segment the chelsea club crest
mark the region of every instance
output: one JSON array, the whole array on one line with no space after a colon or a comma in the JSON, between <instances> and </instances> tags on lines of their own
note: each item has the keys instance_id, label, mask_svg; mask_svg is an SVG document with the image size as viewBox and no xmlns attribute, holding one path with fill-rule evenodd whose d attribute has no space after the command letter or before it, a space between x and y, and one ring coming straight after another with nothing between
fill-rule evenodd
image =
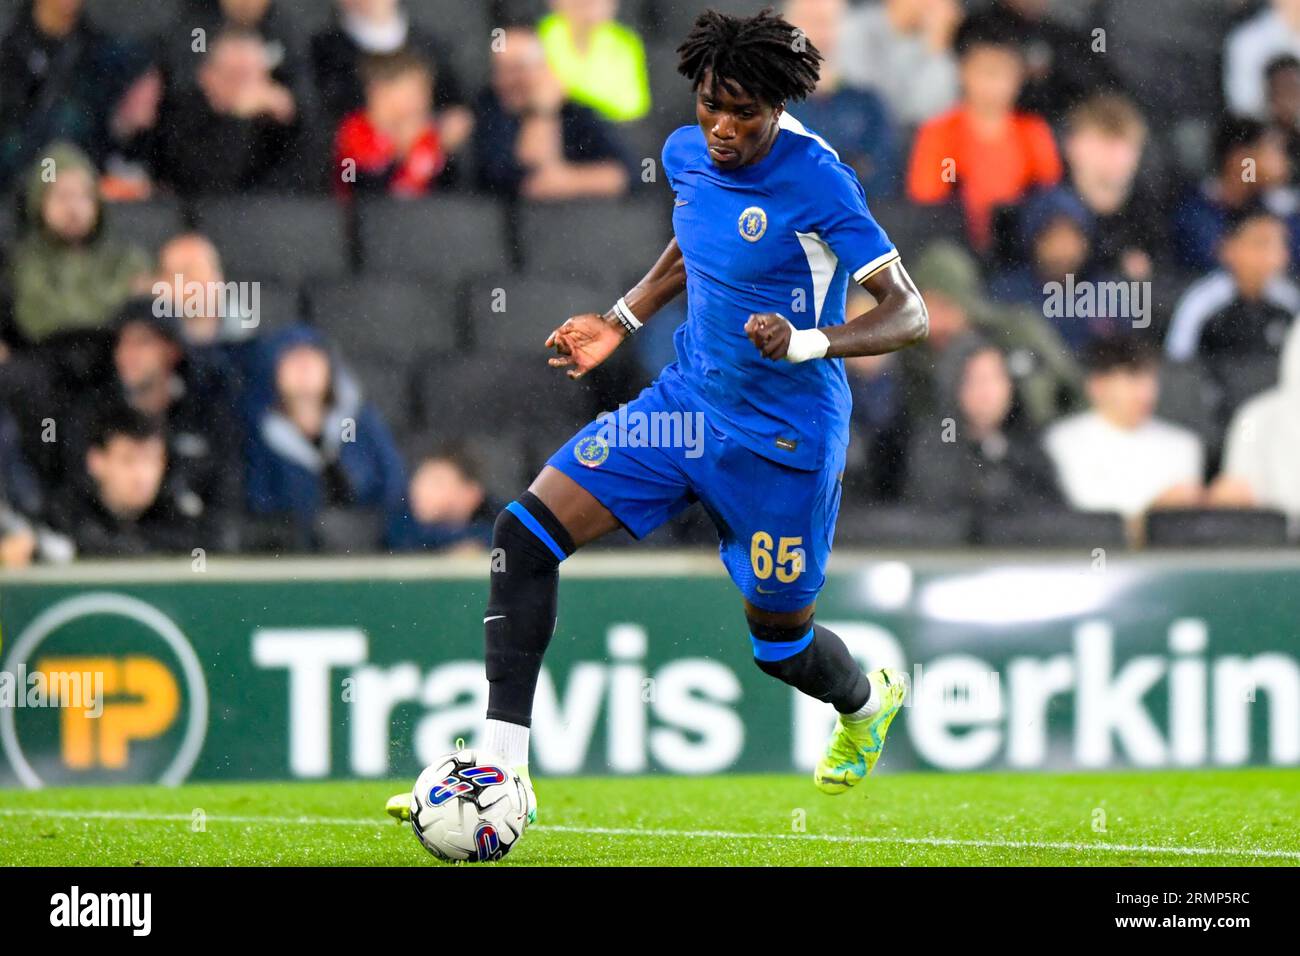
<instances>
[{"instance_id":1,"label":"chelsea club crest","mask_svg":"<svg viewBox=\"0 0 1300 956\"><path fill-rule=\"evenodd\" d=\"M589 435L579 440L574 446L574 454L577 461L584 466L592 468L598 467L608 458L609 450L608 442L599 435Z\"/></svg>"},{"instance_id":2,"label":"chelsea club crest","mask_svg":"<svg viewBox=\"0 0 1300 956\"><path fill-rule=\"evenodd\" d=\"M746 208L741 214L738 223L739 232L744 239L751 242L756 242L764 236L767 226L767 217L765 212L761 207L754 206Z\"/></svg>"}]
</instances>

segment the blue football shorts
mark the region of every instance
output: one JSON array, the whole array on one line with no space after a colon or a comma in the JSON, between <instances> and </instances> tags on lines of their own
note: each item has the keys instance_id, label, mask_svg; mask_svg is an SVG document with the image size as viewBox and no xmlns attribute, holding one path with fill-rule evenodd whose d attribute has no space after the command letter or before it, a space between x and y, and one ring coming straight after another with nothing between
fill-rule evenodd
<instances>
[{"instance_id":1,"label":"blue football shorts","mask_svg":"<svg viewBox=\"0 0 1300 956\"><path fill-rule=\"evenodd\" d=\"M679 385L656 381L616 413L605 413L579 431L549 459L548 464L572 478L603 504L638 540L699 500L718 528L720 558L742 595L757 608L777 612L798 610L813 603L824 584L840 502L844 460L842 452L818 471L794 469L751 451L709 413L702 410Z\"/></svg>"}]
</instances>

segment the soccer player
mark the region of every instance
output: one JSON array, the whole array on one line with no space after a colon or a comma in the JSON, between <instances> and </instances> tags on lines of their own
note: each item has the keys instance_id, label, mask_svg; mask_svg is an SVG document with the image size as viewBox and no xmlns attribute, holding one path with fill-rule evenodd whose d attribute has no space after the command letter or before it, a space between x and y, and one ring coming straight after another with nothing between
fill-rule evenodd
<instances>
[{"instance_id":1,"label":"soccer player","mask_svg":"<svg viewBox=\"0 0 1300 956\"><path fill-rule=\"evenodd\" d=\"M615 420L594 420L555 453L526 492L508 505L495 524L493 546L505 559L494 563L484 624L489 698L485 735L477 744L512 765L526 779L531 711L542 660L557 621L558 564L577 549L622 526L639 539L698 500L719 529L721 560L740 591L756 664L766 673L836 708L840 719L813 778L824 793L844 793L875 768L889 726L907 693L903 674L883 668L864 675L839 637L813 620L815 601L823 585L841 493L851 403L842 358L893 352L927 336L928 314L893 245L871 216L857 177L828 144L784 110L814 90L822 56L799 32L770 10L745 19L709 11L701 15L680 48L679 71L694 84L697 123L670 134L661 159L674 194L674 238L644 278L606 313L571 316L550 336L551 364L577 379L602 362L660 308L687 290L689 317L676 332L676 359L627 408L627 422L686 419L703 423L702 441L676 448L626 441ZM875 297L876 308L845 322L845 293L850 277ZM389 802L395 816L409 815L408 794ZM536 800L529 782L530 821L535 818Z\"/></svg>"}]
</instances>

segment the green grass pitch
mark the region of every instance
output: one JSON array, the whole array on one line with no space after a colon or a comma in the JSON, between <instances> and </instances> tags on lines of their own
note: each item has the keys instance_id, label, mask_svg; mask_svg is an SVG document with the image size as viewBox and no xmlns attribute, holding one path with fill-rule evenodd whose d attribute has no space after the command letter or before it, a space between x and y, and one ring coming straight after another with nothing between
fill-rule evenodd
<instances>
[{"instance_id":1,"label":"green grass pitch","mask_svg":"<svg viewBox=\"0 0 1300 956\"><path fill-rule=\"evenodd\" d=\"M1235 770L1049 774L884 774L839 797L817 793L807 777L781 776L590 778L537 779L541 816L502 865L1300 865L1300 769ZM400 782L321 782L46 790L0 793L0 865L437 865L405 827L383 817L383 801L406 785Z\"/></svg>"}]
</instances>

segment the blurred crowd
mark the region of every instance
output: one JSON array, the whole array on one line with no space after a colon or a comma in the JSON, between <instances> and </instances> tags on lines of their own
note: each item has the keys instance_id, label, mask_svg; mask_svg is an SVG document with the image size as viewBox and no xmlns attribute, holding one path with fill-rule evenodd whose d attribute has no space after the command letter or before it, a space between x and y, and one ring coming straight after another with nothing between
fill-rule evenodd
<instances>
[{"instance_id":1,"label":"blurred crowd","mask_svg":"<svg viewBox=\"0 0 1300 956\"><path fill-rule=\"evenodd\" d=\"M675 47L702 6L751 14L763 3L730 0L180 0L159 10L114 0L0 0L0 366L0 565L148 554L426 551L485 548L496 512L576 425L630 397L668 361L682 303L669 307L599 373L576 385L545 370L544 333L573 311L602 311L646 269L671 234L658 163L664 137L695 119L688 83L675 73ZM773 4L828 57L815 96L788 109L852 165L928 305L932 330L925 344L891 356L845 360L855 405L840 544L1284 544L1300 527L1300 287L1300 0L791 0ZM689 513L652 541L691 545L710 539L706 520ZM850 290L850 316L871 307L865 291Z\"/></svg>"}]
</instances>

